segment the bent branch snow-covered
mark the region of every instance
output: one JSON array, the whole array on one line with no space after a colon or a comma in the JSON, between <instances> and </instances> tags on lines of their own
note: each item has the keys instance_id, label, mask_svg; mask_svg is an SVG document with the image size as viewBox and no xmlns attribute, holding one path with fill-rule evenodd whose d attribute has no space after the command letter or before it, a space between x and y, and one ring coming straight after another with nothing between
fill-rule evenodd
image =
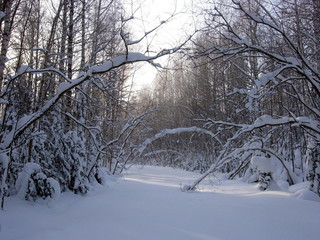
<instances>
[{"instance_id":1,"label":"bent branch snow-covered","mask_svg":"<svg viewBox=\"0 0 320 240\"><path fill-rule=\"evenodd\" d=\"M0 201L3 208L4 197L16 194L15 180L24 164L28 162L35 162L42 169L32 172L26 181L36 185L38 191L36 174L45 174L56 179L62 185L61 190L68 188L75 193L85 193L88 188L88 183L94 179L101 183L101 171L96 169L108 164L111 172L111 167L118 168L114 161L127 152L123 149L139 122L143 118L143 114L133 118L134 113L125 113L129 105L126 101L126 75L131 64L144 61L157 67L156 59L179 51L190 39L192 35L179 45L171 49L164 49L151 55L130 51L129 47L139 43L158 29L164 22L146 33L136 42L120 41L123 36L123 31L127 31L126 25L131 19L124 20L120 13L120 1L112 1L105 6L101 1L93 1L97 8L92 10L95 17L93 29L91 36L85 26L90 23L85 10L89 5L84 0L82 8L74 5L73 1L60 1L58 9L52 21L52 28L47 40L47 49L36 46L30 46L31 52L17 52L20 60L25 54L27 59L31 59L29 64L22 64L22 60L17 62L16 71L7 72L8 81L1 87L2 119L2 129L0 138ZM31 6L24 3L23 7L31 11L39 11L43 6ZM74 42L77 31L81 32L81 45ZM81 24L74 21L75 12L82 16ZM43 132L42 138L34 138L33 131ZM85 40L93 36L92 46L88 47ZM61 42L55 42L54 37L61 38ZM74 51L82 48L80 56ZM22 35L21 45L27 40ZM24 21L31 21L29 14ZM50 192L51 184L45 186ZM81 67L75 57L81 60ZM127 124L123 123L126 114ZM98 48L99 42L104 48ZM91 56L84 56L87 51ZM20 12L19 3L16 7ZM7 13L11 15L10 8ZM101 29L96 29L99 24ZM13 22L15 16L11 16Z\"/></svg>"}]
</instances>

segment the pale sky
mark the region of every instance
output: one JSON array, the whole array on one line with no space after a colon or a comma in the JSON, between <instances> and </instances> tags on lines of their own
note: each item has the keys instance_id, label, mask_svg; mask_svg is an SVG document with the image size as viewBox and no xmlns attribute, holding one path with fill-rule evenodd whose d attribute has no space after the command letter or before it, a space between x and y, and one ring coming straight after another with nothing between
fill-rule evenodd
<instances>
[{"instance_id":1,"label":"pale sky","mask_svg":"<svg viewBox=\"0 0 320 240\"><path fill-rule=\"evenodd\" d=\"M191 33L194 28L194 25L191 13L192 4L191 6L192 0L124 0L128 3L125 5L128 16L134 12L134 19L129 22L128 25L133 33L134 35L132 41L142 36L143 33L151 30L161 22L167 20L171 15L175 14L175 16L167 23L163 25L153 34L149 36L145 41L141 43L139 49L131 49L131 51L137 51L146 52L146 45L150 45L149 51L157 51L160 49L171 48L176 46ZM135 85L135 89L139 89L143 86L151 83L157 74L157 70L149 64L145 63L143 64L138 64L136 73L134 77ZM167 59L159 59L158 61L161 65L165 65Z\"/></svg>"}]
</instances>

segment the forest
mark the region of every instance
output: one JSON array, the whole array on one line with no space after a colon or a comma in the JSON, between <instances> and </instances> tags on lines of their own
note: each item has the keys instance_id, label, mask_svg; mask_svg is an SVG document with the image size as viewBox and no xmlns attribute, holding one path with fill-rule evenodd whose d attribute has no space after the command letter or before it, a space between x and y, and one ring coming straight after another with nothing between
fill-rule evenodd
<instances>
[{"instance_id":1,"label":"forest","mask_svg":"<svg viewBox=\"0 0 320 240\"><path fill-rule=\"evenodd\" d=\"M230 179L240 179L249 183L258 183L261 191L267 190L271 182L285 187L306 181L310 190L320 196L320 0L234 0L224 1L216 0L192 1L198 21L196 29L192 29L184 39L171 48L150 49L149 41L157 34L158 29L165 28L171 17L155 23L154 27L137 36L129 23L135 19L134 12L128 14L121 0L0 0L0 129L0 198L1 208L5 208L6 198L16 195L28 201L56 198L62 192L68 191L83 195L89 192L92 184L102 184L107 175L119 174L131 164L167 166L200 173L201 177L195 180L193 184L181 186L183 191L193 191L207 177L217 172L222 172ZM134 65L139 62L146 62L159 70L152 86L135 91L132 77ZM159 58L168 60L165 66L157 63Z\"/></svg>"}]
</instances>

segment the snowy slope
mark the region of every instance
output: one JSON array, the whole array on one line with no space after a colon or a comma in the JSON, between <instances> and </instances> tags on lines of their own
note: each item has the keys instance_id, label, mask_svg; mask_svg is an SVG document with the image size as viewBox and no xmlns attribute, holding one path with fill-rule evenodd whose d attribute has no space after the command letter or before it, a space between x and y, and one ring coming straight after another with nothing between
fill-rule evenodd
<instances>
[{"instance_id":1,"label":"snowy slope","mask_svg":"<svg viewBox=\"0 0 320 240\"><path fill-rule=\"evenodd\" d=\"M0 240L54 240L59 239L92 240L187 240L244 239L248 240L277 239L303 240L320 239L320 202L301 200L293 197L291 193L273 191L261 192L255 186L233 181L221 181L211 178L217 184L212 186L207 182L199 192L192 192L186 193L180 191L180 184L191 183L198 175L168 168L154 167L132 167L124 178L109 183L108 187L102 187L84 197L73 195L69 193L62 194L59 201L48 206L23 202L15 198L7 199L5 211L0 212L0 221L1 227Z\"/></svg>"}]
</instances>

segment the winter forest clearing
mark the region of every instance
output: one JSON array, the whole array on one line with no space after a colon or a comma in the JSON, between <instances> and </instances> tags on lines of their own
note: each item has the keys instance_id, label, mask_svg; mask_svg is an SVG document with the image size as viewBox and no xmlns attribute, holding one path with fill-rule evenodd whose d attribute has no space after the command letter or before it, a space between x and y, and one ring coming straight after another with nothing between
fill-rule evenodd
<instances>
[{"instance_id":1,"label":"winter forest clearing","mask_svg":"<svg viewBox=\"0 0 320 240\"><path fill-rule=\"evenodd\" d=\"M83 226L92 222L91 233L98 227L97 236L105 230L104 220L109 223L106 233L116 239L132 235L146 239L153 231L163 234L182 239L235 239L237 234L246 239L319 239L316 227L319 221L320 177L320 0L145 0L0 0L0 219L5 237L41 238L41 231L67 239L78 230L79 239L87 236ZM143 165L170 167L178 170L148 167L145 173L134 167L126 174L128 166ZM138 232L140 218L150 227ZM19 221L30 217L39 223ZM230 231L225 218L236 231ZM146 73L142 72L147 66L153 70ZM119 175L126 179L113 182ZM53 217L51 224L44 220ZM140 84L148 79L149 85ZM223 181L215 181L218 175ZM143 211L144 205L151 211ZM22 209L18 214L14 209Z\"/></svg>"},{"instance_id":2,"label":"winter forest clearing","mask_svg":"<svg viewBox=\"0 0 320 240\"><path fill-rule=\"evenodd\" d=\"M43 240L68 239L85 240L90 239L101 240L106 239L131 240L208 240L237 239L253 240L288 239L292 240L311 239L317 239L320 233L319 223L320 202L297 199L298 195L276 190L261 192L256 185L248 184L241 181L224 181L214 177L203 183L198 192L182 192L178 186L190 183L200 174L160 167L142 167L133 166L125 173L124 177L116 180L108 179L108 185L92 191L85 197L66 193L62 194L60 200L46 206L22 201L14 198L7 204L6 211L2 212L0 222L2 226L1 239L12 240Z\"/></svg>"}]
</instances>

